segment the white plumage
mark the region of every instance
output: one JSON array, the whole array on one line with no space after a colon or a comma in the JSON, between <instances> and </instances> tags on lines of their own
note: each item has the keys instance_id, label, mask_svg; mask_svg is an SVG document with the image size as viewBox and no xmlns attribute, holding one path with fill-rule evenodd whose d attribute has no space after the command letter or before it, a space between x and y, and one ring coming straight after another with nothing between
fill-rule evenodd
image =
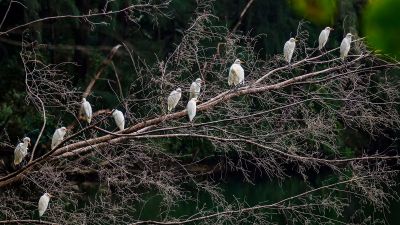
<instances>
[{"instance_id":1,"label":"white plumage","mask_svg":"<svg viewBox=\"0 0 400 225\"><path fill-rule=\"evenodd\" d=\"M242 84L244 81L244 71L241 65L241 60L237 59L235 61L230 68L229 72L228 83L229 86L233 85L236 86L239 84Z\"/></svg>"},{"instance_id":2,"label":"white plumage","mask_svg":"<svg viewBox=\"0 0 400 225\"><path fill-rule=\"evenodd\" d=\"M331 29L333 28L327 27L323 30L322 30L319 36L319 50L321 50L326 44L329 37L330 31L334 29Z\"/></svg>"},{"instance_id":3,"label":"white plumage","mask_svg":"<svg viewBox=\"0 0 400 225\"><path fill-rule=\"evenodd\" d=\"M350 33L348 33L344 39L342 41L340 47L340 56L343 61L347 56L350 49L352 37L352 34Z\"/></svg>"},{"instance_id":4,"label":"white plumage","mask_svg":"<svg viewBox=\"0 0 400 225\"><path fill-rule=\"evenodd\" d=\"M193 98L188 102L187 107L187 112L188 114L189 120L191 123L196 114L196 105L197 99L195 98Z\"/></svg>"},{"instance_id":5,"label":"white plumage","mask_svg":"<svg viewBox=\"0 0 400 225\"><path fill-rule=\"evenodd\" d=\"M285 43L284 48L284 57L286 61L290 64L292 57L293 54L295 49L295 45L296 39L292 38L291 38Z\"/></svg>"},{"instance_id":6,"label":"white plumage","mask_svg":"<svg viewBox=\"0 0 400 225\"><path fill-rule=\"evenodd\" d=\"M52 140L51 149L53 149L59 144L63 141L65 135L67 130L66 127L62 127L58 129L57 128L53 135Z\"/></svg>"},{"instance_id":7,"label":"white plumage","mask_svg":"<svg viewBox=\"0 0 400 225\"><path fill-rule=\"evenodd\" d=\"M15 149L14 152L14 164L16 165L20 164L27 154L28 152L28 145L30 145L30 139L29 137L25 137L23 140L23 142L18 144Z\"/></svg>"},{"instance_id":8,"label":"white plumage","mask_svg":"<svg viewBox=\"0 0 400 225\"><path fill-rule=\"evenodd\" d=\"M42 195L39 200L38 205L39 217L43 216L43 215L47 208L50 200L51 195L48 193L46 193Z\"/></svg>"},{"instance_id":9,"label":"white plumage","mask_svg":"<svg viewBox=\"0 0 400 225\"><path fill-rule=\"evenodd\" d=\"M169 95L167 100L168 104L168 111L170 111L175 108L179 101L181 97L181 88L177 88L177 89L172 91Z\"/></svg>"},{"instance_id":10,"label":"white plumage","mask_svg":"<svg viewBox=\"0 0 400 225\"><path fill-rule=\"evenodd\" d=\"M198 97L200 94L201 85L202 81L200 78L198 78L195 80L196 81L192 83L190 87L190 94L189 99L195 98L199 98Z\"/></svg>"},{"instance_id":11,"label":"white plumage","mask_svg":"<svg viewBox=\"0 0 400 225\"><path fill-rule=\"evenodd\" d=\"M90 123L92 119L92 108L89 102L84 98L82 100L81 110L80 108L80 113L86 121L90 124Z\"/></svg>"},{"instance_id":12,"label":"white plumage","mask_svg":"<svg viewBox=\"0 0 400 225\"><path fill-rule=\"evenodd\" d=\"M125 121L124 116L122 112L116 109L115 109L112 114L113 117L117 126L120 130L124 130Z\"/></svg>"}]
</instances>

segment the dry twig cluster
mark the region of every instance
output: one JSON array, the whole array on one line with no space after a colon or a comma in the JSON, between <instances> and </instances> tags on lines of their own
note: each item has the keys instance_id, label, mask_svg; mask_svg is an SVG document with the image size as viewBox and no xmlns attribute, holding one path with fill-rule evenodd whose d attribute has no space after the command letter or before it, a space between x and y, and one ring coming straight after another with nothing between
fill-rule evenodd
<instances>
[{"instance_id":1,"label":"dry twig cluster","mask_svg":"<svg viewBox=\"0 0 400 225\"><path fill-rule=\"evenodd\" d=\"M309 35L300 22L296 37L299 41L290 67L279 55L263 58L254 49L259 37L229 32L227 27L213 26L212 1L198 0L198 7L180 42L168 56L154 65L148 65L139 59L124 45L131 58L135 74L139 75L128 92L120 96L120 103L112 107L123 107L128 120L126 129L119 132L109 131L109 112L95 114L92 126L80 124L70 128L71 132L60 146L40 156L34 154L27 164L15 171L0 177L0 212L4 220L30 223L31 211L35 206L32 196L27 197L22 193L40 193L48 191L55 195L45 220L63 224L101 224L106 221L117 224L177 224L188 223L215 224L252 222L258 224L274 224L273 219L276 214L282 215L295 224L307 224L311 221L326 224L336 223L333 219L323 215L330 211L341 215L350 202L349 193L378 210L387 210L389 199L396 197L391 190L396 184L392 177L397 173L390 164L396 164L398 156L376 154L347 158L340 153L337 141L343 126L367 132L371 137L380 136L385 128L398 129L400 120L398 109L400 84L387 73L399 67L399 63L392 59L377 57L359 37L353 41L351 53L344 64L340 59L338 48L320 52L316 46L310 46ZM213 178L228 171L239 172L248 183L253 181L255 171L272 179L286 179L290 174L286 165L292 166L307 182L307 171L329 168L342 179L282 200L249 207L245 205L228 203ZM25 70L28 99L46 119L60 109L76 117L82 92L71 87L68 74L63 71L64 62L56 65L46 63L38 55L34 44L23 42L21 56ZM132 19L135 13L162 14L169 3L151 5L151 1L116 11L105 11L99 13L79 16L66 16L58 18L83 18L93 26L101 24L98 19L118 13L125 13ZM132 216L132 211L139 210L129 207L138 202L143 202L149 193L161 196L163 213L158 216L159 221L142 221ZM209 146L212 153L204 157L194 151L192 161L176 152L166 151L169 140L200 141ZM168 212L180 202L199 202L198 196L192 193L206 194L215 203L212 209L200 207L197 214L179 218L172 217ZM184 107L188 97L188 87L198 76L204 81L194 125L188 123ZM231 90L227 84L228 68L237 57L245 61L245 85ZM86 198L82 188L70 181L79 177L93 177L97 182L98 194L82 207L78 202ZM182 87L183 96L175 112L167 114L166 96L177 87ZM211 156L217 161L216 166L204 169L201 164ZM83 95L88 96L93 87L92 83ZM28 26L30 22L2 33ZM373 223L364 215L366 225ZM332 154L323 154L322 149ZM113 56L106 63L108 67ZM43 129L48 129L44 121Z\"/></svg>"}]
</instances>

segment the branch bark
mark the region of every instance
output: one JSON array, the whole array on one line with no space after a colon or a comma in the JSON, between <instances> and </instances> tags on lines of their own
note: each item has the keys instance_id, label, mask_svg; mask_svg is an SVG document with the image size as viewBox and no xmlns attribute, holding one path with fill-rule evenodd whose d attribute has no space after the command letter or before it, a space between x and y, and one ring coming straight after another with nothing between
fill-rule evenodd
<instances>
[{"instance_id":1,"label":"branch bark","mask_svg":"<svg viewBox=\"0 0 400 225\"><path fill-rule=\"evenodd\" d=\"M60 225L57 223L41 220L2 220L4 221L0 221L0 224L38 224L55 225Z\"/></svg>"},{"instance_id":2,"label":"branch bark","mask_svg":"<svg viewBox=\"0 0 400 225\"><path fill-rule=\"evenodd\" d=\"M91 93L95 83L100 77L104 70L111 62L115 54L121 46L122 45L118 45L114 46L105 60L104 59L101 65L98 69L95 75L91 80L82 96L83 98L87 98L90 94Z\"/></svg>"}]
</instances>

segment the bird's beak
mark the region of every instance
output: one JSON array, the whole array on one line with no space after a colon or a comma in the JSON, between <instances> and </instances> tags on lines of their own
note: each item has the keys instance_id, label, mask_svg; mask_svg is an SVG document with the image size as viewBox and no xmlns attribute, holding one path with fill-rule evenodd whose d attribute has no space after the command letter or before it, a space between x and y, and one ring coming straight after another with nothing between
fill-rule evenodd
<instances>
[{"instance_id":1,"label":"bird's beak","mask_svg":"<svg viewBox=\"0 0 400 225\"><path fill-rule=\"evenodd\" d=\"M32 145L30 141L28 144L28 146L31 146Z\"/></svg>"},{"instance_id":2,"label":"bird's beak","mask_svg":"<svg viewBox=\"0 0 400 225\"><path fill-rule=\"evenodd\" d=\"M240 59L240 63L247 63L245 61L241 60Z\"/></svg>"},{"instance_id":3,"label":"bird's beak","mask_svg":"<svg viewBox=\"0 0 400 225\"><path fill-rule=\"evenodd\" d=\"M48 194L50 198L51 197L55 197L51 194Z\"/></svg>"},{"instance_id":4,"label":"bird's beak","mask_svg":"<svg viewBox=\"0 0 400 225\"><path fill-rule=\"evenodd\" d=\"M330 30L335 30L332 28L330 28Z\"/></svg>"}]
</instances>

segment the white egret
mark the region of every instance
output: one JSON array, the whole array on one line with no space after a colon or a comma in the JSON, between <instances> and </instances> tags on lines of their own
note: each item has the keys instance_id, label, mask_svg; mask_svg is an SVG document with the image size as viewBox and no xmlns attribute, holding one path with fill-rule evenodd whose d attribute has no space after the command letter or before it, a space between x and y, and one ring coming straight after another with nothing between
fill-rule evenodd
<instances>
[{"instance_id":1,"label":"white egret","mask_svg":"<svg viewBox=\"0 0 400 225\"><path fill-rule=\"evenodd\" d=\"M39 217L43 216L43 215L47 208L50 200L50 197L52 197L52 195L48 193L44 193L40 198L38 204Z\"/></svg>"},{"instance_id":2,"label":"white egret","mask_svg":"<svg viewBox=\"0 0 400 225\"><path fill-rule=\"evenodd\" d=\"M196 114L196 106L197 98L192 98L187 104L187 111L190 122L192 122L192 121Z\"/></svg>"},{"instance_id":3,"label":"white egret","mask_svg":"<svg viewBox=\"0 0 400 225\"><path fill-rule=\"evenodd\" d=\"M14 152L14 165L16 165L20 164L27 154L28 152L28 145L32 144L29 137L25 137L23 140L23 142L18 144L15 149Z\"/></svg>"},{"instance_id":4,"label":"white egret","mask_svg":"<svg viewBox=\"0 0 400 225\"><path fill-rule=\"evenodd\" d=\"M200 78L198 78L195 80L196 81L192 83L190 87L190 94L189 99L195 98L199 98L198 97L200 94L201 85L202 81Z\"/></svg>"},{"instance_id":5,"label":"white egret","mask_svg":"<svg viewBox=\"0 0 400 225\"><path fill-rule=\"evenodd\" d=\"M181 88L177 88L177 89L172 91L169 95L167 100L168 104L168 111L170 111L175 108L179 101L181 97Z\"/></svg>"},{"instance_id":6,"label":"white egret","mask_svg":"<svg viewBox=\"0 0 400 225\"><path fill-rule=\"evenodd\" d=\"M66 133L67 129L66 127L62 127L58 129L56 129L56 131L54 133L52 138L51 149L53 149L62 142Z\"/></svg>"},{"instance_id":7,"label":"white egret","mask_svg":"<svg viewBox=\"0 0 400 225\"><path fill-rule=\"evenodd\" d=\"M90 124L92 117L92 108L89 102L84 98L83 97L80 111L81 116L82 114L83 116L83 118Z\"/></svg>"},{"instance_id":8,"label":"white egret","mask_svg":"<svg viewBox=\"0 0 400 225\"><path fill-rule=\"evenodd\" d=\"M292 57L292 56L294 52L296 43L296 39L295 38L291 38L285 43L284 48L284 56L286 61L290 64Z\"/></svg>"},{"instance_id":9,"label":"white egret","mask_svg":"<svg viewBox=\"0 0 400 225\"><path fill-rule=\"evenodd\" d=\"M120 130L124 130L125 121L124 116L122 112L116 109L115 109L112 114L113 117L117 126Z\"/></svg>"},{"instance_id":10,"label":"white egret","mask_svg":"<svg viewBox=\"0 0 400 225\"><path fill-rule=\"evenodd\" d=\"M348 33L344 39L343 37L343 39L340 46L340 56L343 61L347 56L350 49L352 37L353 35L350 33Z\"/></svg>"},{"instance_id":11,"label":"white egret","mask_svg":"<svg viewBox=\"0 0 400 225\"><path fill-rule=\"evenodd\" d=\"M243 62L239 59L236 59L232 65L231 66L229 71L228 84L230 86L232 85L237 86L238 84L242 84L244 81L244 71L241 65L239 65Z\"/></svg>"},{"instance_id":12,"label":"white egret","mask_svg":"<svg viewBox=\"0 0 400 225\"><path fill-rule=\"evenodd\" d=\"M323 30L322 30L319 36L319 50L323 50L322 49L326 44L329 37L330 31L334 30L333 28L327 27Z\"/></svg>"}]
</instances>

